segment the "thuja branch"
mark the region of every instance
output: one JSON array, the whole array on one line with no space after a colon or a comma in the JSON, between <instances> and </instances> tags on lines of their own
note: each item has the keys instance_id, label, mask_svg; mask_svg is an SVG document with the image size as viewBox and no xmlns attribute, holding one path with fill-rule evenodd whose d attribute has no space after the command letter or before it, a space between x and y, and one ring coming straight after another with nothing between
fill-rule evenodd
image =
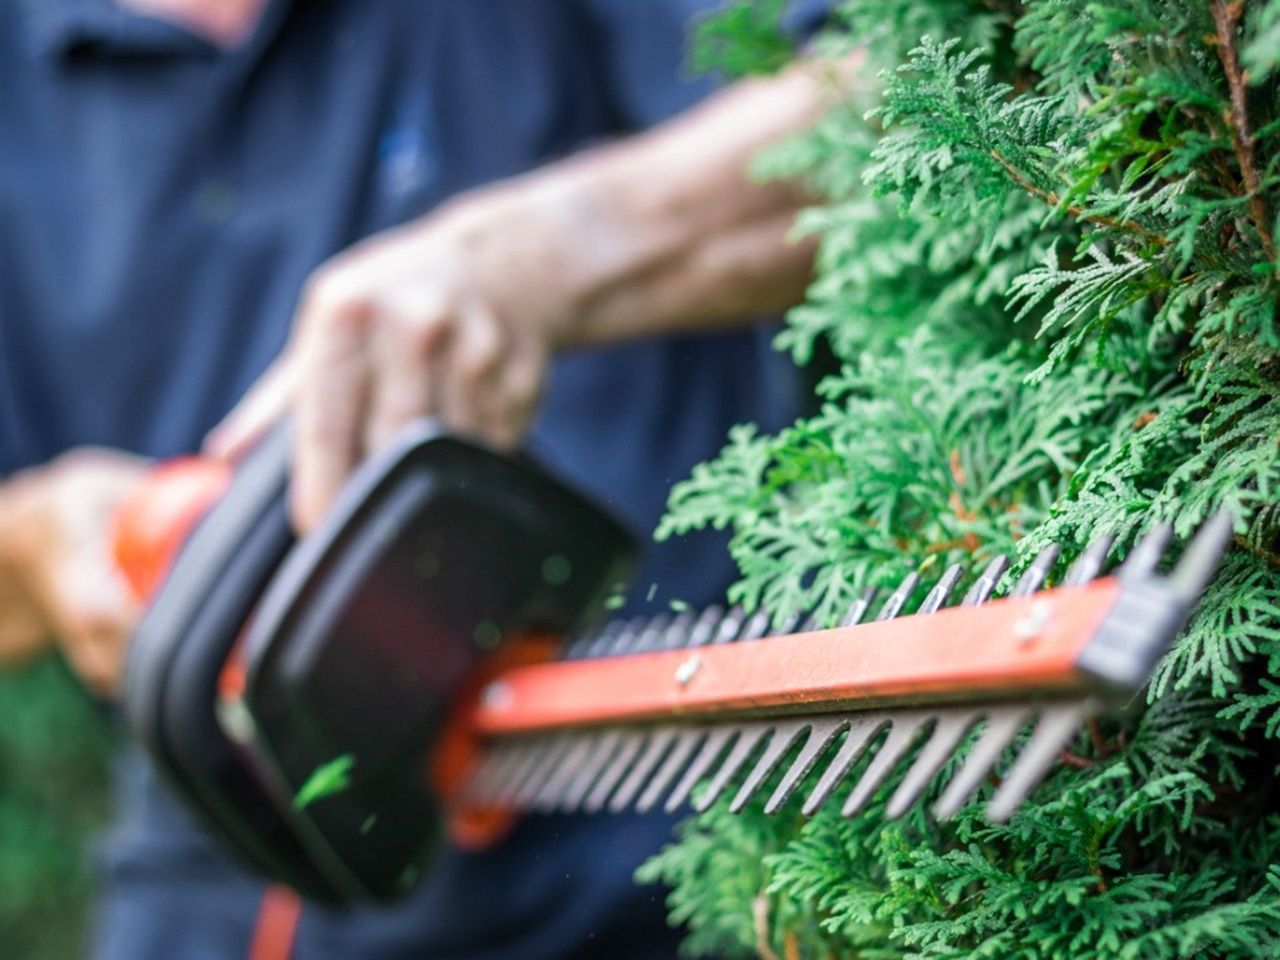
<instances>
[{"instance_id":1,"label":"thuja branch","mask_svg":"<svg viewBox=\"0 0 1280 960\"><path fill-rule=\"evenodd\" d=\"M1247 109L1247 85L1243 70L1239 64L1236 36L1243 14L1243 0L1213 0L1211 8L1216 30L1216 48L1229 89L1230 107L1225 113L1249 205L1249 216L1264 244L1268 257L1274 261L1276 252L1256 162L1254 137Z\"/></svg>"},{"instance_id":2,"label":"thuja branch","mask_svg":"<svg viewBox=\"0 0 1280 960\"><path fill-rule=\"evenodd\" d=\"M1168 246L1168 241L1166 237L1131 220L1123 220L1105 215L1091 214L1078 204L1069 204L1064 211L1075 218L1101 226L1128 231L1141 235L1144 239L1161 246ZM1029 180L1006 158L997 149L991 149L990 154L1004 169L1009 176L1019 187L1055 208L1061 207L1061 198L1056 192L1040 188Z\"/></svg>"}]
</instances>

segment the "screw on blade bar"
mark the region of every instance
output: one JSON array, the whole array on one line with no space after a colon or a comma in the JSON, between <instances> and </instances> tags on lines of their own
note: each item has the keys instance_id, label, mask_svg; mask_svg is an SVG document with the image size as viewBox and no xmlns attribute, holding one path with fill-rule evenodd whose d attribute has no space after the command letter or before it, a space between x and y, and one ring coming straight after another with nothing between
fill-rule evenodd
<instances>
[{"instance_id":1,"label":"screw on blade bar","mask_svg":"<svg viewBox=\"0 0 1280 960\"><path fill-rule=\"evenodd\" d=\"M956 606L947 607L964 571L950 566L928 592L914 615L903 617L919 584L918 573L909 574L887 599L874 621L866 623L875 591L860 595L836 630L815 633L811 617L795 638L786 633L801 621L798 613L783 625L783 635L761 640L768 616L714 608L605 626L599 640L581 639L572 647L595 656L640 651L636 664L610 661L630 676L644 658L676 667L653 701L669 704L667 718L630 724L609 699L594 708L600 720L497 741L475 780L473 794L515 807L565 810L678 809L693 795L696 809L707 809L737 783L728 807L736 813L777 777L763 810L774 814L814 775L818 774L800 809L810 815L826 803L863 759L867 760L841 807L846 816L860 811L901 764L910 762L887 804L886 815L897 818L920 800L961 745L971 740L964 760L945 784L937 784L936 817L950 817L976 793L1029 724L1034 724L986 809L989 820L1005 820L1036 785L1109 687L1130 695L1146 680L1156 656L1166 649L1215 567L1233 532L1228 517L1210 520L1186 550L1171 578L1155 572L1171 535L1157 528L1133 550L1119 577L1089 585L1100 574L1114 538L1100 535L1077 557L1058 588L1038 597L1059 557L1056 546L1041 551L1003 601L987 604L1009 565L1003 555L991 559ZM686 716L685 696L732 677L738 665L756 664L750 683L787 684L789 676L810 677L819 662L839 667L848 652L863 671L842 687L813 686L799 698L781 696L772 707L767 686L734 705ZM988 677L1024 657L1048 656L1055 643L1075 652L1034 684L1009 690L1006 702L946 702L967 692L968 677ZM939 658L959 670L951 690L938 688L939 680L883 704L863 692L877 670L899 669L905 684ZM530 668L533 672L591 666L580 661Z\"/></svg>"}]
</instances>

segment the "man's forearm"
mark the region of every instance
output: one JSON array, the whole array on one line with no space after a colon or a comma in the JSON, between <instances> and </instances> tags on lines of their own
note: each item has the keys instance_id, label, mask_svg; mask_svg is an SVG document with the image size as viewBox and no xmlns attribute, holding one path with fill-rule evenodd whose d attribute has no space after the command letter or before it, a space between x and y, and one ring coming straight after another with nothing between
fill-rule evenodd
<instances>
[{"instance_id":1,"label":"man's forearm","mask_svg":"<svg viewBox=\"0 0 1280 960\"><path fill-rule=\"evenodd\" d=\"M811 268L813 244L788 241L789 230L806 195L797 184L755 182L748 175L749 164L762 148L810 127L832 101L832 71L805 63L776 77L737 83L686 114L647 133L570 158L497 189L527 190L562 206L566 241L544 267L566 278L574 300L573 318L560 341L563 346L591 345L642 336L713 328L783 309L800 299Z\"/></svg>"}]
</instances>

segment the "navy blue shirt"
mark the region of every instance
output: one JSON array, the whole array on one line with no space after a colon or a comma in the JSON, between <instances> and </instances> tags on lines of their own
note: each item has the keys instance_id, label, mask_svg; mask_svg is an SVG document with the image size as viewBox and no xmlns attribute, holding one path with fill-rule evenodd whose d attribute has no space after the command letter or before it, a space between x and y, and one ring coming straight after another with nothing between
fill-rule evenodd
<instances>
[{"instance_id":1,"label":"navy blue shirt","mask_svg":"<svg viewBox=\"0 0 1280 960\"><path fill-rule=\"evenodd\" d=\"M521 172L590 143L657 123L696 102L711 86L682 70L687 23L709 0L272 0L250 42L229 53L172 24L124 12L105 0L0 0L6 26L0 33L0 475L82 444L101 444L162 456L191 450L280 351L303 280L325 259L364 236L422 214L457 192ZM661 891L634 889L629 872L664 837L667 825L639 819L529 820L505 848L479 857L451 853L414 901L393 913L304 916L299 956L541 958L663 956ZM752 420L771 430L794 415L795 383L758 332L654 340L559 358L531 442L545 458L614 506L642 533L654 528L670 484L718 449L730 424ZM122 779L121 821L106 848L107 886L100 957L238 957L260 888L227 866L133 757ZM688 540L653 548L638 579L640 593L701 603L717 599L733 575L723 548Z\"/></svg>"}]
</instances>

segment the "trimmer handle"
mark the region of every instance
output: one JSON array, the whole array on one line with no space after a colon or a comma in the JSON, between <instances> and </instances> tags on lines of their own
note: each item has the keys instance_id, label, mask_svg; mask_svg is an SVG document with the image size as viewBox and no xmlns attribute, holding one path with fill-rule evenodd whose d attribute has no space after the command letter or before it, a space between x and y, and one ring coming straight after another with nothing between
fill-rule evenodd
<instances>
[{"instance_id":1,"label":"trimmer handle","mask_svg":"<svg viewBox=\"0 0 1280 960\"><path fill-rule=\"evenodd\" d=\"M233 470L226 462L200 456L185 456L159 463L150 470L117 507L113 527L113 557L136 599L144 602L153 595L193 528L230 486Z\"/></svg>"}]
</instances>

